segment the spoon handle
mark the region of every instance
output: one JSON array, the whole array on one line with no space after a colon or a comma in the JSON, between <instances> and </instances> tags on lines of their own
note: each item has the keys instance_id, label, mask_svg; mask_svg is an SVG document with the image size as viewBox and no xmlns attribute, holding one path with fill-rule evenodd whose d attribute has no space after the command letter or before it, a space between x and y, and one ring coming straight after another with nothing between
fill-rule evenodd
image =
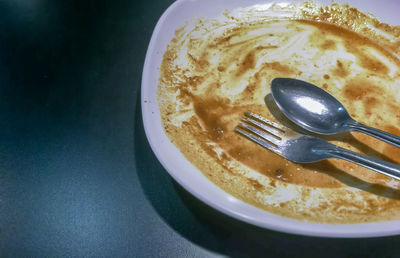
<instances>
[{"instance_id":1,"label":"spoon handle","mask_svg":"<svg viewBox=\"0 0 400 258\"><path fill-rule=\"evenodd\" d=\"M388 162L375 158L361 154L359 154L337 146L335 148L327 149L325 153L334 158L337 158L349 161L370 169L395 179L400 180L400 165Z\"/></svg>"},{"instance_id":2,"label":"spoon handle","mask_svg":"<svg viewBox=\"0 0 400 258\"><path fill-rule=\"evenodd\" d=\"M356 131L364 133L374 137L383 141L399 148L400 148L400 137L377 129L375 128L364 125L358 122L354 122L356 123L351 123L347 125L354 131Z\"/></svg>"}]
</instances>

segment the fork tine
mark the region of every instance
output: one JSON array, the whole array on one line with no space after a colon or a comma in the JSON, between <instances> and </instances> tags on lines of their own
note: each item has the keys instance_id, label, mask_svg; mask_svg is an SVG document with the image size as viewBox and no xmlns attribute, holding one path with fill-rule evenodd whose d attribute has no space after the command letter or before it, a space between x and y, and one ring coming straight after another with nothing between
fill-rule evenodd
<instances>
[{"instance_id":1,"label":"fork tine","mask_svg":"<svg viewBox=\"0 0 400 258\"><path fill-rule=\"evenodd\" d=\"M269 133L272 133L268 131L269 128L263 128L263 125L256 121L253 122L255 123L251 123L248 121L244 121L247 123L240 122L239 125L241 127L264 139L275 145L279 145L281 141ZM261 130L251 125L255 125L261 129L263 129L266 131Z\"/></svg>"},{"instance_id":2,"label":"fork tine","mask_svg":"<svg viewBox=\"0 0 400 258\"><path fill-rule=\"evenodd\" d=\"M242 121L250 125L254 125L262 129L271 134L277 138L281 138L285 137L285 132L283 127L260 116L253 114L249 113L251 114L245 114L248 115L244 117Z\"/></svg>"},{"instance_id":3,"label":"fork tine","mask_svg":"<svg viewBox=\"0 0 400 258\"><path fill-rule=\"evenodd\" d=\"M265 148L273 151L279 153L281 153L281 151L275 146L269 143L260 137L254 135L244 130L239 127L237 127L236 126L235 131L241 134L247 138L260 145ZM258 131L257 129L251 128L251 131L256 130L254 131ZM245 124L241 123L240 122L239 126L243 126ZM258 135L257 132L256 134Z\"/></svg>"},{"instance_id":4,"label":"fork tine","mask_svg":"<svg viewBox=\"0 0 400 258\"><path fill-rule=\"evenodd\" d=\"M259 115L255 114L251 112L245 112L245 116L248 117L255 119L256 119L275 128L280 130L280 131L284 132L286 129L285 127L277 123L270 121L263 117Z\"/></svg>"}]
</instances>

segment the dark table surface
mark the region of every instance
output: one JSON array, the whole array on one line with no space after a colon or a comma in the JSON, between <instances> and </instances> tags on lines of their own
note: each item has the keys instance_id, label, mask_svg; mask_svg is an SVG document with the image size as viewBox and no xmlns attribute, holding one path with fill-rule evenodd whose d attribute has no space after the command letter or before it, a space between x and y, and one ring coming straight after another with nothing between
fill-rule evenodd
<instances>
[{"instance_id":1,"label":"dark table surface","mask_svg":"<svg viewBox=\"0 0 400 258\"><path fill-rule=\"evenodd\" d=\"M297 236L261 229L232 219L210 208L193 197L173 181L154 156L145 137L141 118L140 101L141 74L146 50L155 24L162 13L174 0L111 0L107 1L1 0L0 5L0 245L0 256L59 257L208 257L212 256L313 257L355 257L400 257L400 237L361 239L333 239Z\"/></svg>"}]
</instances>

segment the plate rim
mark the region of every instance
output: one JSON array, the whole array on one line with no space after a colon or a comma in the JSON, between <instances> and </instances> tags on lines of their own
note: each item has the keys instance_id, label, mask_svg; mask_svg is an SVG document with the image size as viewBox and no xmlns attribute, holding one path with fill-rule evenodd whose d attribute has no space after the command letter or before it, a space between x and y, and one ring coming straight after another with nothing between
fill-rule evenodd
<instances>
[{"instance_id":1,"label":"plate rim","mask_svg":"<svg viewBox=\"0 0 400 258\"><path fill-rule=\"evenodd\" d=\"M159 144L156 140L152 132L152 126L156 123L154 119L159 113L151 109L151 105L156 105L158 110L158 103L149 103L148 92L150 77L153 72L151 65L154 62L153 57L157 51L157 43L159 38L160 32L171 17L175 12L179 11L182 6L196 3L200 0L177 0L169 6L159 18L154 29L147 49L143 68L141 86L141 98L142 118L145 134L152 150L156 157L170 176L187 191L207 205L231 217L250 224L263 228L276 231L293 234L318 237L345 238L357 238L376 237L391 236L400 234L400 220L385 222L362 223L352 224L330 224L302 221L284 217L259 209L262 212L268 214L266 221L261 221L240 212L229 209L224 205L216 201L206 198L192 185L186 183L174 170L174 168L160 151ZM283 1L269 1L267 0L262 3L279 2ZM243 204L255 208L255 207L236 199ZM229 2L229 0L219 0L219 2ZM163 134L165 134L160 123L159 125ZM209 0L201 0L204 4ZM229 195L229 194L220 189L224 194ZM286 2L300 2L298 1L284 1ZM201 173L198 169L194 167L199 173ZM278 220L284 223L277 223ZM251 1L241 1L246 3ZM157 82L159 74L157 72ZM387 230L382 230L383 226Z\"/></svg>"}]
</instances>

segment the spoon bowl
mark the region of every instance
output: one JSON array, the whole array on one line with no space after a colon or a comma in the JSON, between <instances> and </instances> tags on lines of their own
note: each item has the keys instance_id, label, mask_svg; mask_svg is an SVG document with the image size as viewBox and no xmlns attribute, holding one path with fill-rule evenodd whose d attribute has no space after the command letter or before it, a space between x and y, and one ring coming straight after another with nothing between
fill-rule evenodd
<instances>
[{"instance_id":1,"label":"spoon bowl","mask_svg":"<svg viewBox=\"0 0 400 258\"><path fill-rule=\"evenodd\" d=\"M298 125L311 132L325 135L329 135L352 131L356 131L365 133L400 148L400 137L379 130L362 124L356 121L350 116L345 108L335 97L319 87L307 82L295 79L287 78L275 78L271 83L271 93L277 105L283 113L292 121Z\"/></svg>"}]
</instances>

